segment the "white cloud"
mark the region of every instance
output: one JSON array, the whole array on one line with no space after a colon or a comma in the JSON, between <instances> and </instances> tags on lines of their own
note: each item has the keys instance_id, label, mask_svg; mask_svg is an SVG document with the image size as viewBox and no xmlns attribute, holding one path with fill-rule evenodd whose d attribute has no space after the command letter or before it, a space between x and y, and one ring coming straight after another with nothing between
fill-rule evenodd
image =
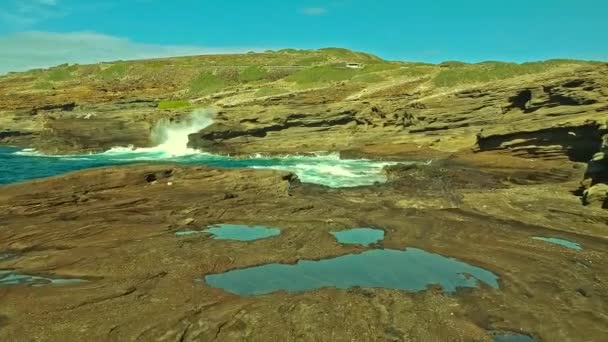
<instances>
[{"instance_id":1,"label":"white cloud","mask_svg":"<svg viewBox=\"0 0 608 342\"><path fill-rule=\"evenodd\" d=\"M258 51L263 49L249 48L209 48L197 46L177 45L162 45L138 43L127 39L93 32L51 33L53 32L22 32L0 37L0 75L10 71L22 71L34 68L43 68L66 63L94 63L105 61L125 60L176 56L210 54L215 53L235 53L246 52L251 50Z\"/></svg>"},{"instance_id":2,"label":"white cloud","mask_svg":"<svg viewBox=\"0 0 608 342\"><path fill-rule=\"evenodd\" d=\"M307 15L316 16L323 15L327 13L327 9L323 7L307 7L302 10L303 13Z\"/></svg>"},{"instance_id":3,"label":"white cloud","mask_svg":"<svg viewBox=\"0 0 608 342\"><path fill-rule=\"evenodd\" d=\"M42 21L53 18L62 17L69 13L68 9L63 6L60 6L59 0L5 0L6 2L0 12L0 24L2 24L9 29L18 30L30 27Z\"/></svg>"}]
</instances>

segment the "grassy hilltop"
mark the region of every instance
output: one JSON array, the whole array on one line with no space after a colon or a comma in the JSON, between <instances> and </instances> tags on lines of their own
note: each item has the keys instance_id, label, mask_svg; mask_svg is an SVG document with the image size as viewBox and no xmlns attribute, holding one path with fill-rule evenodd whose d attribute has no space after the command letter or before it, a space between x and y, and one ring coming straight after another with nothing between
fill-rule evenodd
<instances>
[{"instance_id":1,"label":"grassy hilltop","mask_svg":"<svg viewBox=\"0 0 608 342\"><path fill-rule=\"evenodd\" d=\"M368 88L372 92L406 82L410 82L436 88L481 83L546 72L562 68L594 63L569 60L553 60L520 64L499 62L485 62L474 64L458 62L446 62L439 64L415 63L386 61L374 55L337 48L326 48L318 50L299 50L289 49L259 53L223 55L210 55L102 63L87 65L62 65L46 69L38 69L0 77L0 93L45 96L54 93L70 92L73 97L87 99L87 95L93 92L105 94L105 98L141 96L151 96L159 99L158 108L163 109L173 109L190 105L189 101L212 102L220 98L233 97L233 103L309 89L329 87L337 83L351 85L353 93ZM360 63L363 67L359 69L346 68L344 63Z\"/></svg>"}]
</instances>

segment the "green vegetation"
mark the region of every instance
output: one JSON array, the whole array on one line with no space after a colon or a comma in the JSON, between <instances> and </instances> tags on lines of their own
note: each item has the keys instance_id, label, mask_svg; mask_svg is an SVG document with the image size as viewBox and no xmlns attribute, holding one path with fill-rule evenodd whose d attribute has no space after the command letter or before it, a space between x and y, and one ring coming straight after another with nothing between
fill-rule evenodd
<instances>
[{"instance_id":1,"label":"green vegetation","mask_svg":"<svg viewBox=\"0 0 608 342\"><path fill-rule=\"evenodd\" d=\"M190 92L194 94L206 94L215 92L221 90L225 85L225 81L209 72L203 72L191 82L190 87Z\"/></svg>"},{"instance_id":2,"label":"green vegetation","mask_svg":"<svg viewBox=\"0 0 608 342\"><path fill-rule=\"evenodd\" d=\"M243 82L251 82L261 80L267 77L269 75L268 74L267 70L259 66L250 66L240 72L239 79Z\"/></svg>"},{"instance_id":3,"label":"green vegetation","mask_svg":"<svg viewBox=\"0 0 608 342\"><path fill-rule=\"evenodd\" d=\"M231 67L229 68L221 68L215 71L214 75L222 81L223 81L225 85L234 84L235 84L239 83L240 79L240 74L238 69L236 68Z\"/></svg>"},{"instance_id":4,"label":"green vegetation","mask_svg":"<svg viewBox=\"0 0 608 342\"><path fill-rule=\"evenodd\" d=\"M491 82L508 78L545 72L567 65L586 65L594 62L567 60L554 60L521 64L490 61L474 64L452 61L435 64L408 62L389 62L369 54L337 48L326 48L319 50L301 50L291 49L241 54L192 56L82 65L63 65L47 69L32 70L23 74L29 80L28 88L34 90L66 89L80 85L97 87L102 83L104 90L128 92L149 87L160 94L184 94L178 96L183 99L200 97L222 91L234 90L234 97L244 98L253 94L257 97L271 96L301 89L327 87L335 83L354 82L353 89L382 82L390 83L429 82L431 86L446 87L464 84ZM158 107L162 109L183 108L190 105L184 100L160 101ZM346 63L360 63L364 68L346 68Z\"/></svg>"},{"instance_id":5,"label":"green vegetation","mask_svg":"<svg viewBox=\"0 0 608 342\"><path fill-rule=\"evenodd\" d=\"M52 82L48 81L44 81L36 83L33 86L34 89L39 90L50 90L54 88L54 84Z\"/></svg>"},{"instance_id":6,"label":"green vegetation","mask_svg":"<svg viewBox=\"0 0 608 342\"><path fill-rule=\"evenodd\" d=\"M459 61L445 61L440 63L439 62L439 66L444 67L448 67L453 68L466 66L471 64L468 63Z\"/></svg>"},{"instance_id":7,"label":"green vegetation","mask_svg":"<svg viewBox=\"0 0 608 342\"><path fill-rule=\"evenodd\" d=\"M286 78L286 80L294 82L300 85L305 85L317 83L327 83L348 80L357 74L357 71L353 69L343 68L339 68L331 66L318 66L299 71L292 75Z\"/></svg>"},{"instance_id":8,"label":"green vegetation","mask_svg":"<svg viewBox=\"0 0 608 342\"><path fill-rule=\"evenodd\" d=\"M380 62L383 60L376 56L366 53L358 52L343 48L328 47L330 48L324 48L317 50L332 57L341 59L345 59L345 62Z\"/></svg>"},{"instance_id":9,"label":"green vegetation","mask_svg":"<svg viewBox=\"0 0 608 342\"><path fill-rule=\"evenodd\" d=\"M266 86L259 88L255 94L256 97L262 97L275 95L283 93L287 92L286 91L285 89L276 87L269 86Z\"/></svg>"},{"instance_id":10,"label":"green vegetation","mask_svg":"<svg viewBox=\"0 0 608 342\"><path fill-rule=\"evenodd\" d=\"M50 81L55 82L59 82L68 80L72 78L72 76L70 72L67 68L63 67L58 67L50 70L47 79Z\"/></svg>"},{"instance_id":11,"label":"green vegetation","mask_svg":"<svg viewBox=\"0 0 608 342\"><path fill-rule=\"evenodd\" d=\"M436 67L432 66L420 65L415 66L409 66L403 67L391 73L393 75L398 76L417 77L432 74L436 69Z\"/></svg>"},{"instance_id":12,"label":"green vegetation","mask_svg":"<svg viewBox=\"0 0 608 342\"><path fill-rule=\"evenodd\" d=\"M160 109L173 109L187 107L191 106L190 102L183 100L169 100L167 101L161 101L159 102L157 107Z\"/></svg>"},{"instance_id":13,"label":"green vegetation","mask_svg":"<svg viewBox=\"0 0 608 342\"><path fill-rule=\"evenodd\" d=\"M374 63L376 64L371 64L365 65L363 69L362 68L362 72L370 73L383 71L397 69L401 67L401 65L396 63Z\"/></svg>"},{"instance_id":14,"label":"green vegetation","mask_svg":"<svg viewBox=\"0 0 608 342\"><path fill-rule=\"evenodd\" d=\"M385 81L386 79L387 78L382 75L377 73L370 73L366 74L363 74L357 75L351 79L355 81L366 83L376 83Z\"/></svg>"},{"instance_id":15,"label":"green vegetation","mask_svg":"<svg viewBox=\"0 0 608 342\"><path fill-rule=\"evenodd\" d=\"M318 55L314 55L316 56L313 56L302 58L297 61L297 64L303 66L309 66L318 65L323 63L326 62L326 58L324 56Z\"/></svg>"},{"instance_id":16,"label":"green vegetation","mask_svg":"<svg viewBox=\"0 0 608 342\"><path fill-rule=\"evenodd\" d=\"M491 62L484 62L476 64L462 65L455 65L443 70L435 77L433 81L436 86L444 87L453 86L460 84L488 82L492 81L501 80L513 77L544 72L551 70L561 65L571 63L567 61L552 60L543 62L532 62L519 64L515 63Z\"/></svg>"},{"instance_id":17,"label":"green vegetation","mask_svg":"<svg viewBox=\"0 0 608 342\"><path fill-rule=\"evenodd\" d=\"M100 77L105 80L113 80L122 78L127 75L129 68L129 64L126 62L115 62L111 66L104 69L99 72Z\"/></svg>"}]
</instances>

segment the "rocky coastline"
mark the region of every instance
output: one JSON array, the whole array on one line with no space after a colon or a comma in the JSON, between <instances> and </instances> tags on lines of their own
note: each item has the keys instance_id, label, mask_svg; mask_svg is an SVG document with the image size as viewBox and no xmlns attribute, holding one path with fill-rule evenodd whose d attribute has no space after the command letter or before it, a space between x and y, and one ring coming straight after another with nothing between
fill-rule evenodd
<instances>
[{"instance_id":1,"label":"rocky coastline","mask_svg":"<svg viewBox=\"0 0 608 342\"><path fill-rule=\"evenodd\" d=\"M523 332L541 341L601 341L608 333L608 202L608 63L571 63L541 73L447 87L432 86L427 75L389 79L383 83L363 85L350 80L273 95L253 97L257 86L248 84L199 97L185 94L177 78L158 79L126 77L119 82L67 82L53 89L31 90L38 76L27 72L0 77L0 144L32 148L51 154L100 152L116 146L152 147L151 131L158 120L182 121L194 108L211 110L215 123L189 136L188 146L213 153L240 156L255 154L303 154L321 151L339 152L342 157L394 161L383 169L387 182L353 188L332 188L301 182L293 173L269 170L227 169L198 166L142 164L91 169L0 187L0 269L81 279L82 283L65 286L0 286L0 340L13 341L149 340L194 341L354 340L403 341L414 340L491 341L487 331ZM340 245L328 232L351 227L379 227L387 237L375 247L396 249L419 248L486 268L499 276L500 289L482 286L448 295L433 287L419 293L377 288L323 289L299 293L281 292L255 297L242 297L213 288L201 280L204 275L269 263L294 263L301 259L316 260L365 251L365 247ZM214 240L208 236L176 237L175 231L221 223L261 224L282 228L281 236L248 243ZM533 239L540 236L574 240L584 248L578 252ZM160 103L177 96L188 97L188 106L166 109ZM448 67L432 66L429 76Z\"/></svg>"}]
</instances>

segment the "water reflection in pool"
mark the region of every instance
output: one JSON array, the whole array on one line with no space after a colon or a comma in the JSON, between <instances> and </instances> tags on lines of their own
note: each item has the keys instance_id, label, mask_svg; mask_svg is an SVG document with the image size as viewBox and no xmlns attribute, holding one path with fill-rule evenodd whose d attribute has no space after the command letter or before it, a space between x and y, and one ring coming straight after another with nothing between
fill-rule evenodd
<instances>
[{"instance_id":1,"label":"water reflection in pool","mask_svg":"<svg viewBox=\"0 0 608 342\"><path fill-rule=\"evenodd\" d=\"M505 332L493 331L495 332L491 332L492 341L495 342L536 342L536 341L532 336L517 333L509 332Z\"/></svg>"},{"instance_id":2,"label":"water reflection in pool","mask_svg":"<svg viewBox=\"0 0 608 342\"><path fill-rule=\"evenodd\" d=\"M0 270L0 286L9 285L13 285L28 284L34 286L39 286L52 284L57 285L73 284L78 283L86 282L86 280L79 279L73 278L64 278L52 276L46 276L26 274L8 270Z\"/></svg>"},{"instance_id":3,"label":"water reflection in pool","mask_svg":"<svg viewBox=\"0 0 608 342\"><path fill-rule=\"evenodd\" d=\"M215 240L221 240L253 241L280 235L281 231L277 228L256 225L250 226L251 225L229 224L219 224L208 226L208 229L202 230L184 230L175 232L175 236L186 236L207 233L211 234Z\"/></svg>"},{"instance_id":4,"label":"water reflection in pool","mask_svg":"<svg viewBox=\"0 0 608 342\"><path fill-rule=\"evenodd\" d=\"M384 239L384 231L380 229L368 228L355 228L330 233L336 238L338 242L345 244L357 244L365 246L368 246Z\"/></svg>"},{"instance_id":5,"label":"water reflection in pool","mask_svg":"<svg viewBox=\"0 0 608 342\"><path fill-rule=\"evenodd\" d=\"M549 237L532 237L532 239L543 241L545 242L563 246L564 247L579 251L583 249L581 245L575 242L564 239Z\"/></svg>"},{"instance_id":6,"label":"water reflection in pool","mask_svg":"<svg viewBox=\"0 0 608 342\"><path fill-rule=\"evenodd\" d=\"M234 270L219 274L205 275L204 280L210 285L242 296L260 295L283 290L293 292L307 291L327 287L345 288L358 287L396 289L417 292L435 284L440 285L446 293L452 293L459 288L474 288L481 282L494 288L499 288L498 277L494 273L458 260L431 253L415 248L409 248L405 250L372 250L357 254L351 254L318 261L302 260L293 265L283 264L270 264Z\"/></svg>"}]
</instances>

